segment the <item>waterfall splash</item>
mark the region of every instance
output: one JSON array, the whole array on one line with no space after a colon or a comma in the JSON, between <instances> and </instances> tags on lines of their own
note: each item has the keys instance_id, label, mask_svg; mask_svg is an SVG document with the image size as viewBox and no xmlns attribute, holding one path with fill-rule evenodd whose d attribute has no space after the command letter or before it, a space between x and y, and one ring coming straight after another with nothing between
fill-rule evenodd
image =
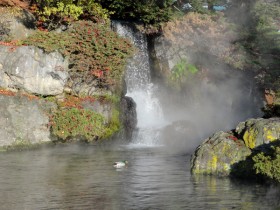
<instances>
[{"instance_id":1,"label":"waterfall splash","mask_svg":"<svg viewBox=\"0 0 280 210\"><path fill-rule=\"evenodd\" d=\"M160 145L159 140L160 128L166 125L160 103L156 95L158 88L156 85L151 82L150 69L149 57L148 53L146 36L134 29L129 25L125 23L119 22L113 22L113 27L116 32L121 36L129 38L137 49L137 52L134 56L129 62L127 66L125 79L127 86L127 95L133 98L137 105L136 109L138 118L137 131L135 131L134 136L132 142L133 145L144 146L156 146Z\"/></svg>"}]
</instances>

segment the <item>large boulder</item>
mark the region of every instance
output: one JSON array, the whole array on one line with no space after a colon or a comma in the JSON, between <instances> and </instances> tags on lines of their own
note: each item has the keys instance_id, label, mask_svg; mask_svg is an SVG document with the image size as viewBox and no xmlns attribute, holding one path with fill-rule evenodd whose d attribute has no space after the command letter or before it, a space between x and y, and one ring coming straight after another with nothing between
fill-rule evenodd
<instances>
[{"instance_id":1,"label":"large boulder","mask_svg":"<svg viewBox=\"0 0 280 210\"><path fill-rule=\"evenodd\" d=\"M49 124L49 119L48 114L52 108L56 107L53 103L38 99L32 99L25 96L17 95L14 96L0 95L0 113L1 111L0 120L0 147L7 146L14 146L26 144L30 145L35 144L46 142L50 142L51 138Z\"/></svg>"},{"instance_id":2,"label":"large boulder","mask_svg":"<svg viewBox=\"0 0 280 210\"><path fill-rule=\"evenodd\" d=\"M0 46L0 87L5 88L18 89L22 89L29 93L40 95L58 95L62 93L65 85L68 79L68 61L64 59L60 53L56 52L45 54L41 49L34 47L30 46L26 46L18 47L12 50L11 51L11 47L5 46Z\"/></svg>"},{"instance_id":3,"label":"large boulder","mask_svg":"<svg viewBox=\"0 0 280 210\"><path fill-rule=\"evenodd\" d=\"M247 121L239 123L234 130L227 132L223 132L221 131L216 133L212 136L204 141L196 150L192 157L191 164L191 171L196 174L223 175L229 175L236 166L241 164L245 159L249 159L250 155L254 152L267 152L267 146L265 146L275 142L280 139L280 118L272 118L268 119L260 118L255 119L248 119Z\"/></svg>"},{"instance_id":4,"label":"large boulder","mask_svg":"<svg viewBox=\"0 0 280 210\"><path fill-rule=\"evenodd\" d=\"M229 175L231 171L231 167L236 163L244 159L251 154L251 149L247 148L243 141L238 139L230 133L220 131L216 133L212 136L203 142L196 150L191 160L191 167L192 173L197 174L204 174L219 175L223 176L225 175Z\"/></svg>"}]
</instances>

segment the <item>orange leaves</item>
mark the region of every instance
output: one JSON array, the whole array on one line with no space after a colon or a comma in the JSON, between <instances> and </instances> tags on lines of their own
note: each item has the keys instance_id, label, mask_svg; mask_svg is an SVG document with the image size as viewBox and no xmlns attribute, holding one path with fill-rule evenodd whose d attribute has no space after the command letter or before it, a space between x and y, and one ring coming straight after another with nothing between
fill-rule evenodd
<instances>
[{"instance_id":1,"label":"orange leaves","mask_svg":"<svg viewBox=\"0 0 280 210\"><path fill-rule=\"evenodd\" d=\"M97 77L98 78L102 78L104 75L102 70L95 70L91 71L91 74Z\"/></svg>"},{"instance_id":2,"label":"orange leaves","mask_svg":"<svg viewBox=\"0 0 280 210\"><path fill-rule=\"evenodd\" d=\"M19 41L17 40L13 40L9 42L0 41L0 45L6 46L10 46L9 51L12 52L14 51L19 44Z\"/></svg>"},{"instance_id":3,"label":"orange leaves","mask_svg":"<svg viewBox=\"0 0 280 210\"><path fill-rule=\"evenodd\" d=\"M6 90L0 89L0 94L2 95L11 96L15 96L16 94L16 93L9 90Z\"/></svg>"},{"instance_id":4,"label":"orange leaves","mask_svg":"<svg viewBox=\"0 0 280 210\"><path fill-rule=\"evenodd\" d=\"M36 96L31 94L25 93L20 93L20 94L16 92L14 92L10 90L0 89L0 95L11 96L21 96L26 97L30 100L37 100L40 98Z\"/></svg>"},{"instance_id":5,"label":"orange leaves","mask_svg":"<svg viewBox=\"0 0 280 210\"><path fill-rule=\"evenodd\" d=\"M30 100L37 100L40 98L37 96L24 93L21 95L26 97Z\"/></svg>"},{"instance_id":6,"label":"orange leaves","mask_svg":"<svg viewBox=\"0 0 280 210\"><path fill-rule=\"evenodd\" d=\"M234 141L238 141L238 138L234 136L228 136L228 138Z\"/></svg>"},{"instance_id":7,"label":"orange leaves","mask_svg":"<svg viewBox=\"0 0 280 210\"><path fill-rule=\"evenodd\" d=\"M0 41L0 45L7 46L15 46L16 41L6 42Z\"/></svg>"}]
</instances>

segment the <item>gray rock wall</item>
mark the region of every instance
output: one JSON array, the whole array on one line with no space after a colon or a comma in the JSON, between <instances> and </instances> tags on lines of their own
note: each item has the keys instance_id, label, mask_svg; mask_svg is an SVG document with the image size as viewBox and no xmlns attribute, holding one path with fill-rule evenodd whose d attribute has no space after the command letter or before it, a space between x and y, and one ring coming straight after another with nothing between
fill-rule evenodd
<instances>
[{"instance_id":1,"label":"gray rock wall","mask_svg":"<svg viewBox=\"0 0 280 210\"><path fill-rule=\"evenodd\" d=\"M33 144L51 141L50 134L48 113L50 112L51 108L55 108L55 105L49 102L44 101L37 99L31 100L24 96L10 96L0 95L0 128L0 146L7 146L23 144Z\"/></svg>"},{"instance_id":2,"label":"gray rock wall","mask_svg":"<svg viewBox=\"0 0 280 210\"><path fill-rule=\"evenodd\" d=\"M52 53L48 54L44 54L42 50L35 47L30 46L26 46L18 47L11 51L11 47L1 46L0 49L0 87L4 88L17 89L22 89L30 93L38 95L58 95L62 93L68 78L68 62L57 52Z\"/></svg>"}]
</instances>

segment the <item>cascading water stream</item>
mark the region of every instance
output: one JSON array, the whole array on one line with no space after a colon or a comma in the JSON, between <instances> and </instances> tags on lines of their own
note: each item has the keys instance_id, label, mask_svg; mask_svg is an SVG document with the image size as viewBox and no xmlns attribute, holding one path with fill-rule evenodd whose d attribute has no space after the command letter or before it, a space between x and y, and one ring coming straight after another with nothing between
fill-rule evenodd
<instances>
[{"instance_id":1,"label":"cascading water stream","mask_svg":"<svg viewBox=\"0 0 280 210\"><path fill-rule=\"evenodd\" d=\"M125 78L127 86L127 95L133 98L137 105L136 109L137 113L137 121L138 119L137 127L137 131L135 131L132 143L137 145L146 146L154 146L159 145L159 129L165 125L166 125L161 106L158 99L155 94L157 91L157 86L151 82L150 70L149 57L148 53L146 36L134 29L129 25L125 23L119 22L113 22L113 28L119 35L130 39L136 48L137 52L130 60L127 66Z\"/></svg>"},{"instance_id":2,"label":"cascading water stream","mask_svg":"<svg viewBox=\"0 0 280 210\"><path fill-rule=\"evenodd\" d=\"M193 152L195 148L199 145L201 141L219 130L229 130L235 127L237 123L245 120L250 117L260 116L260 105L259 101L253 101L252 89L253 85L248 83L244 74L237 72L230 74L230 69L223 65L208 63L209 71L205 78L198 76L188 89L174 94L171 99L169 91L165 91L164 87L154 84L151 80L148 48L147 43L146 36L134 28L132 24L121 22L113 22L113 28L119 35L130 39L138 51L129 62L126 71L127 95L133 98L136 103L137 119L138 117L137 131L134 132L133 141L133 145L148 146L160 146L164 145L168 152Z\"/></svg>"}]
</instances>

